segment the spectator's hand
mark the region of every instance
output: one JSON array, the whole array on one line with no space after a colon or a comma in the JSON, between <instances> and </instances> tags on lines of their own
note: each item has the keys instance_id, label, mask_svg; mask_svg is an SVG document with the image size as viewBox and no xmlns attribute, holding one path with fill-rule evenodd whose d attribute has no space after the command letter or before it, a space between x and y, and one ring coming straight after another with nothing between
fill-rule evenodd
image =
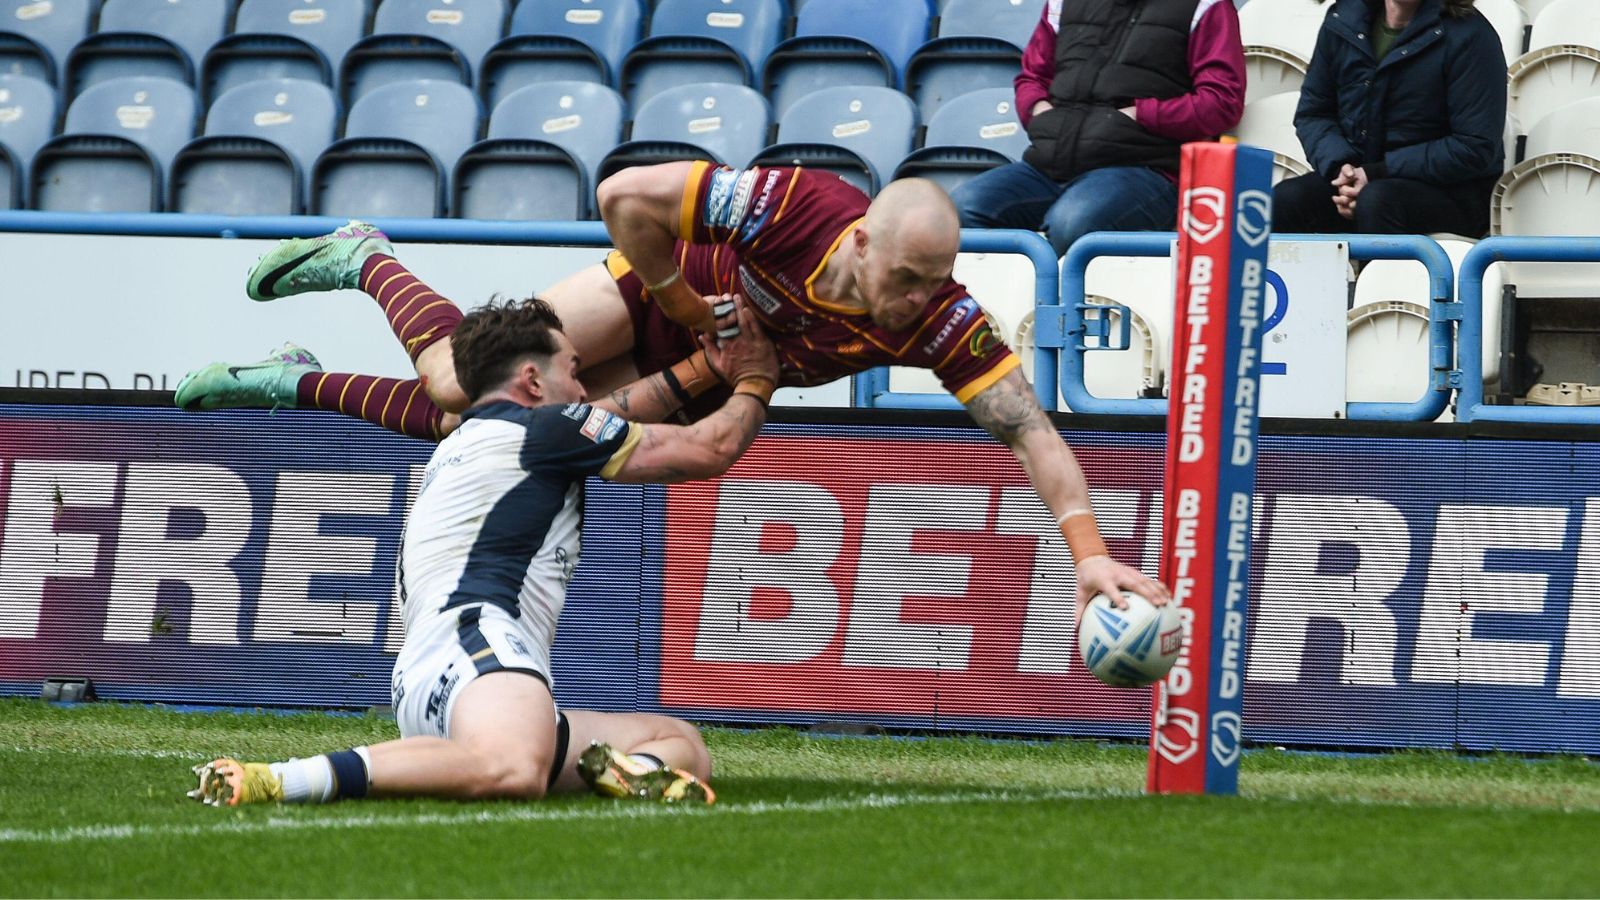
<instances>
[{"instance_id":1,"label":"spectator's hand","mask_svg":"<svg viewBox=\"0 0 1600 900\"><path fill-rule=\"evenodd\" d=\"M718 341L702 333L700 341L712 370L728 384L733 385L742 379L752 377L763 378L776 384L778 376L778 364L773 346L741 295L724 295L713 299L720 303L732 302L738 327L736 336Z\"/></svg>"},{"instance_id":2,"label":"spectator's hand","mask_svg":"<svg viewBox=\"0 0 1600 900\"><path fill-rule=\"evenodd\" d=\"M1119 109L1120 112L1136 122L1138 121L1137 114L1137 107L1131 105Z\"/></svg>"},{"instance_id":3,"label":"spectator's hand","mask_svg":"<svg viewBox=\"0 0 1600 900\"><path fill-rule=\"evenodd\" d=\"M1039 100L1034 105L1030 112L1030 116L1036 116L1054 107L1048 100Z\"/></svg>"},{"instance_id":4,"label":"spectator's hand","mask_svg":"<svg viewBox=\"0 0 1600 900\"><path fill-rule=\"evenodd\" d=\"M1171 594L1163 584L1130 567L1118 562L1108 555L1102 554L1085 558L1076 564L1077 586L1077 608L1080 618L1095 595L1105 593L1111 598L1114 606L1120 609L1127 609L1126 601L1120 596L1123 589L1143 595L1158 607L1171 601Z\"/></svg>"},{"instance_id":5,"label":"spectator's hand","mask_svg":"<svg viewBox=\"0 0 1600 900\"><path fill-rule=\"evenodd\" d=\"M1353 221L1355 215L1356 201L1352 198L1341 195L1334 196L1333 201L1335 208L1339 215L1348 220Z\"/></svg>"}]
</instances>

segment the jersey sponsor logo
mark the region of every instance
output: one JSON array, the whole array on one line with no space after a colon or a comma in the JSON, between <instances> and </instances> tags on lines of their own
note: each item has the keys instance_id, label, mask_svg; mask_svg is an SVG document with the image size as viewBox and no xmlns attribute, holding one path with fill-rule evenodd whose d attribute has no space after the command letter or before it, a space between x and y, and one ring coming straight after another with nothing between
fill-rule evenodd
<instances>
[{"instance_id":1,"label":"jersey sponsor logo","mask_svg":"<svg viewBox=\"0 0 1600 900\"><path fill-rule=\"evenodd\" d=\"M728 222L730 228L733 223L741 220L749 208L751 198L754 192L755 182L759 174L758 170L750 169L741 173L735 184L732 198L728 210Z\"/></svg>"},{"instance_id":2,"label":"jersey sponsor logo","mask_svg":"<svg viewBox=\"0 0 1600 900\"><path fill-rule=\"evenodd\" d=\"M774 189L782 172L775 169L768 169L760 193L750 214L740 229L739 237L742 242L749 242L760 232L775 211L771 202Z\"/></svg>"},{"instance_id":3,"label":"jersey sponsor logo","mask_svg":"<svg viewBox=\"0 0 1600 900\"><path fill-rule=\"evenodd\" d=\"M519 656L532 658L532 655L523 641L516 634L506 634L505 639L513 654Z\"/></svg>"},{"instance_id":4,"label":"jersey sponsor logo","mask_svg":"<svg viewBox=\"0 0 1600 900\"><path fill-rule=\"evenodd\" d=\"M865 342L859 340L844 343L837 346L836 352L843 355L849 355L858 354L864 352L866 348Z\"/></svg>"},{"instance_id":5,"label":"jersey sponsor logo","mask_svg":"<svg viewBox=\"0 0 1600 900\"><path fill-rule=\"evenodd\" d=\"M562 410L562 415L574 421L584 421L591 407L587 404L573 403L565 406Z\"/></svg>"},{"instance_id":6,"label":"jersey sponsor logo","mask_svg":"<svg viewBox=\"0 0 1600 900\"><path fill-rule=\"evenodd\" d=\"M949 338L962 323L980 310L976 301L967 296L954 305L945 324L923 348L923 354L933 355Z\"/></svg>"},{"instance_id":7,"label":"jersey sponsor logo","mask_svg":"<svg viewBox=\"0 0 1600 900\"><path fill-rule=\"evenodd\" d=\"M758 308L769 314L776 314L782 304L782 300L767 290L746 267L741 266L739 270L740 279L746 298L754 302Z\"/></svg>"},{"instance_id":8,"label":"jersey sponsor logo","mask_svg":"<svg viewBox=\"0 0 1600 900\"><path fill-rule=\"evenodd\" d=\"M609 420L604 427L601 433L599 441L601 443L609 442L617 437L628 424L625 420L615 416L608 416Z\"/></svg>"},{"instance_id":9,"label":"jersey sponsor logo","mask_svg":"<svg viewBox=\"0 0 1600 900\"><path fill-rule=\"evenodd\" d=\"M602 431L612 417L604 409L592 408L580 429L580 434L597 444L603 442Z\"/></svg>"},{"instance_id":10,"label":"jersey sponsor logo","mask_svg":"<svg viewBox=\"0 0 1600 900\"><path fill-rule=\"evenodd\" d=\"M708 186L703 207L703 222L707 227L731 229L740 216L734 211L735 195L740 179L747 174L744 170L730 169L719 169L712 173Z\"/></svg>"}]
</instances>

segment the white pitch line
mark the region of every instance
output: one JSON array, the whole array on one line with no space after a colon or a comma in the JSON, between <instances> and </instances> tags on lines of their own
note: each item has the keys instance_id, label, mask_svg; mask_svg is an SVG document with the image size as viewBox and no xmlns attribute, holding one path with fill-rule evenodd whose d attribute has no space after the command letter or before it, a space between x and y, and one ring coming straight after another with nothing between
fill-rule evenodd
<instances>
[{"instance_id":1,"label":"white pitch line","mask_svg":"<svg viewBox=\"0 0 1600 900\"><path fill-rule=\"evenodd\" d=\"M1139 796L1132 792L1104 790L1055 790L1033 793L1001 791L936 794L878 794L808 801L725 803L701 811L666 806L621 803L597 807L497 807L452 814L382 815L371 814L322 818L272 818L255 821L228 819L197 825L104 825L49 829L0 829L0 844L51 843L173 837L200 837L221 834L250 834L375 828L662 818L675 815L760 815L776 813L818 813L976 803L1028 803L1113 796ZM196 808L197 815L219 815L211 810Z\"/></svg>"},{"instance_id":2,"label":"white pitch line","mask_svg":"<svg viewBox=\"0 0 1600 900\"><path fill-rule=\"evenodd\" d=\"M0 748L0 752L9 752L35 754L52 753L74 755L97 755L136 758L181 759L193 759L199 762L202 757L215 758L216 754L209 755L186 750L118 748L79 748L10 746Z\"/></svg>"}]
</instances>

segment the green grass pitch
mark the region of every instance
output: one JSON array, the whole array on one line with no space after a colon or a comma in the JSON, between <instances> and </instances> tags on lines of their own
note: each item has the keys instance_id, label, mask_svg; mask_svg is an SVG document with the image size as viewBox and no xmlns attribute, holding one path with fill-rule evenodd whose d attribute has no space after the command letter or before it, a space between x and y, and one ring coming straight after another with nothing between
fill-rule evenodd
<instances>
[{"instance_id":1,"label":"green grass pitch","mask_svg":"<svg viewBox=\"0 0 1600 900\"><path fill-rule=\"evenodd\" d=\"M1143 749L1078 741L997 741L961 738L818 738L788 730L707 730L720 802L712 809L682 810L577 796L534 803L354 802L324 807L209 808L185 799L191 764L222 754L271 760L392 738L394 723L375 717L174 712L138 706L52 707L30 701L0 701L0 895L9 896L1235 896L1593 896L1600 835L1600 766L1585 759L1460 758L1431 752L1351 757L1261 751L1244 757L1239 797L1142 797Z\"/></svg>"}]
</instances>

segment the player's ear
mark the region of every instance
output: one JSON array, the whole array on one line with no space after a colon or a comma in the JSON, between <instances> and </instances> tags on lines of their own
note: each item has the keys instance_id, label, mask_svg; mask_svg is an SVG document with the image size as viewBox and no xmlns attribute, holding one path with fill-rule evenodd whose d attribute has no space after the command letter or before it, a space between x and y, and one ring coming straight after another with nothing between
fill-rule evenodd
<instances>
[{"instance_id":1,"label":"player's ear","mask_svg":"<svg viewBox=\"0 0 1600 900\"><path fill-rule=\"evenodd\" d=\"M535 399L544 399L544 394L541 369L530 359L525 359L518 367L518 380L525 386Z\"/></svg>"}]
</instances>

